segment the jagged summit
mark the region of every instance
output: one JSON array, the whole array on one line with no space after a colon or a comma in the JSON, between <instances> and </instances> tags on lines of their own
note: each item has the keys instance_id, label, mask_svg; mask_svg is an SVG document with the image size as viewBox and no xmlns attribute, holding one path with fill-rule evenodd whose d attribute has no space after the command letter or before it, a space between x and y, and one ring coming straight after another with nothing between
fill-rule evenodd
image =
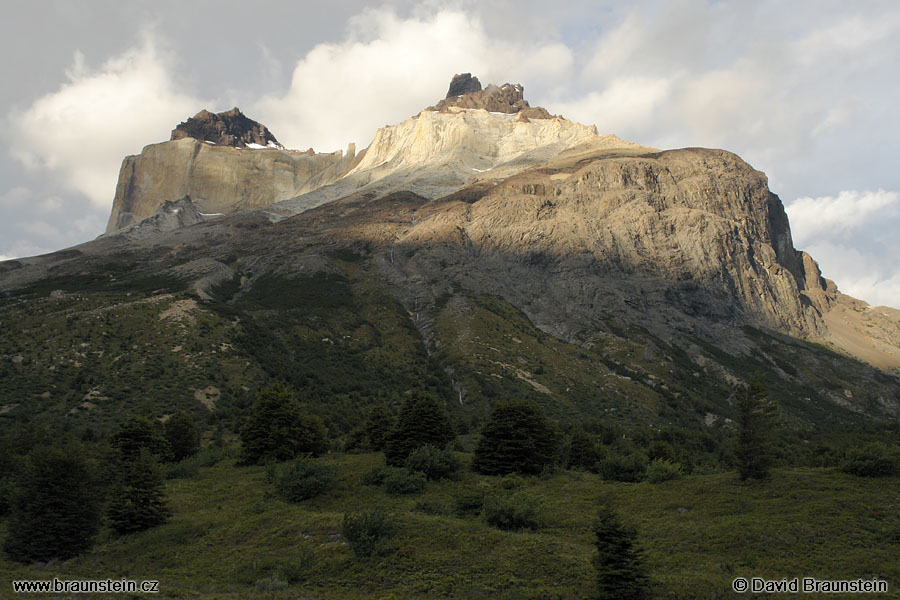
<instances>
[{"instance_id":1,"label":"jagged summit","mask_svg":"<svg viewBox=\"0 0 900 600\"><path fill-rule=\"evenodd\" d=\"M490 112L512 114L519 114L521 119L528 119L532 118L543 119L551 118L551 114L544 107L531 107L523 97L524 87L520 84L514 84L506 83L499 87L490 83L486 88L482 89L480 81L469 73L455 74L450 84L447 96L436 105L430 107L426 110L445 112L449 112L450 107L454 107L470 109L483 109Z\"/></svg>"},{"instance_id":2,"label":"jagged summit","mask_svg":"<svg viewBox=\"0 0 900 600\"><path fill-rule=\"evenodd\" d=\"M481 84L477 77L473 77L470 73L455 74L452 79L445 99L473 92L477 92L482 90Z\"/></svg>"},{"instance_id":3,"label":"jagged summit","mask_svg":"<svg viewBox=\"0 0 900 600\"><path fill-rule=\"evenodd\" d=\"M217 113L212 113L204 109L194 116L179 124L172 132L170 141L178 140L184 138L191 138L217 145L228 146L239 148L259 148L270 147L283 149L283 147L265 126L245 116L236 106L228 111Z\"/></svg>"}]
</instances>

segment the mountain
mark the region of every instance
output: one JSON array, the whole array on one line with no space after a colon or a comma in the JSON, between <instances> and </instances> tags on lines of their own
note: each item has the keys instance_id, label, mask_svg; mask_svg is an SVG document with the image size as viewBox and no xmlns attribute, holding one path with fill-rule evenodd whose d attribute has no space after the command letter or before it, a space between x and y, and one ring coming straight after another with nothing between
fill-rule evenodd
<instances>
[{"instance_id":1,"label":"mountain","mask_svg":"<svg viewBox=\"0 0 900 600\"><path fill-rule=\"evenodd\" d=\"M328 154L302 153L277 148L245 149L275 136L259 125L232 129L228 118L201 113L174 138L124 160L106 236L69 250L0 264L1 321L20 334L0 344L0 373L9 382L0 398L1 416L69 414L86 422L138 409L162 415L179 408L204 411L226 420L238 415L256 389L275 378L300 388L336 436L354 428L367 406L422 388L445 398L463 428L476 427L495 403L509 397L529 397L563 420L597 417L631 426L724 428L735 415L731 400L734 385L764 371L788 421L800 428L896 420L900 412L900 312L851 299L822 277L813 257L794 248L787 215L764 175L730 152L696 148L663 151L631 143L527 104L521 84L482 87L476 77L456 75L445 99L405 121L379 130L365 151Z\"/></svg>"}]
</instances>

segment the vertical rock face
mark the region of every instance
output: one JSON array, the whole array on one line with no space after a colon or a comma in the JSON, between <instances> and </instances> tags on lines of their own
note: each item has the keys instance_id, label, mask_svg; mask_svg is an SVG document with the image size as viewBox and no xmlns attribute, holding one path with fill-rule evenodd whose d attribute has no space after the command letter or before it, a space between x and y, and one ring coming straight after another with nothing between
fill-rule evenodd
<instances>
[{"instance_id":1,"label":"vertical rock face","mask_svg":"<svg viewBox=\"0 0 900 600\"><path fill-rule=\"evenodd\" d=\"M352 145L346 156L341 152L317 154L311 151L303 152L283 150L269 130L234 109L217 115L204 111L178 126L172 133L172 141L146 146L140 155L126 157L122 164L106 233L114 233L156 213L164 204L188 196L199 213L226 213L257 208L294 197L337 180L351 168L355 157Z\"/></svg>"}]
</instances>

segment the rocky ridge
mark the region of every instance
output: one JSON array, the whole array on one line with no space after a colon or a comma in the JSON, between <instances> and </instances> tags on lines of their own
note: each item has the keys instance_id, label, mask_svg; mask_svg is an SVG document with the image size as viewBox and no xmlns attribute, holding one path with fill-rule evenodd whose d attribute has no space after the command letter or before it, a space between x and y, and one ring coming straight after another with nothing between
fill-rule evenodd
<instances>
[{"instance_id":1,"label":"rocky ridge","mask_svg":"<svg viewBox=\"0 0 900 600\"><path fill-rule=\"evenodd\" d=\"M532 107L524 98L524 89L522 85L506 83L499 87L491 83L483 90L477 77L473 77L468 72L461 75L455 75L451 83L446 97L437 104L426 109L430 111L449 112L450 107L454 107L470 109L481 109L491 112L518 115L521 120L551 118L550 113L544 107Z\"/></svg>"},{"instance_id":2,"label":"rocky ridge","mask_svg":"<svg viewBox=\"0 0 900 600\"><path fill-rule=\"evenodd\" d=\"M170 141L186 138L190 138L223 146L230 146L236 148L259 148L268 147L283 149L283 147L265 126L245 116L236 106L231 110L219 113L212 113L204 109L192 117L181 123L172 131Z\"/></svg>"}]
</instances>

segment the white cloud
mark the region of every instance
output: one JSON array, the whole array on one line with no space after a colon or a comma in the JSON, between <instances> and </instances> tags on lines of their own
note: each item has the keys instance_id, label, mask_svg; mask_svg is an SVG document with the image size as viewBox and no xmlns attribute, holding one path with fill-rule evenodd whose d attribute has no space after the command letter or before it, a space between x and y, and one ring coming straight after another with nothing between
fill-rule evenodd
<instances>
[{"instance_id":1,"label":"white cloud","mask_svg":"<svg viewBox=\"0 0 900 600\"><path fill-rule=\"evenodd\" d=\"M76 51L71 68L66 73L68 80L56 91L42 96L25 109L7 114L11 154L32 171L40 173L47 171L60 177L63 185L88 197L95 206L109 209L113 198L119 167L124 156L139 152L144 144L165 139L175 124L198 110L204 103L177 90L169 70L166 58L148 34L142 43L107 61L97 69L89 69L82 54Z\"/></svg>"},{"instance_id":2,"label":"white cloud","mask_svg":"<svg viewBox=\"0 0 900 600\"><path fill-rule=\"evenodd\" d=\"M884 305L900 308L900 270L893 258L900 250L900 243L894 243L892 247L860 248L859 240L843 243L824 239L820 239L805 248L817 260L824 276L837 282L839 288L842 292L864 300L873 305Z\"/></svg>"},{"instance_id":3,"label":"white cloud","mask_svg":"<svg viewBox=\"0 0 900 600\"><path fill-rule=\"evenodd\" d=\"M545 81L551 84L568 76L573 63L572 50L560 43L523 43L490 38L477 17L453 10L441 10L429 16L402 18L390 9L368 10L352 20L346 39L340 43L318 44L294 66L290 88L284 93L265 96L255 106L254 113L286 146L298 148L313 147L320 151L330 151L344 147L350 141L366 146L378 127L399 122L443 98L453 73L472 72L484 83Z\"/></svg>"},{"instance_id":4,"label":"white cloud","mask_svg":"<svg viewBox=\"0 0 900 600\"><path fill-rule=\"evenodd\" d=\"M824 235L840 234L859 227L874 220L898 215L897 209L900 205L900 193L880 189L876 191L841 191L837 196L809 197L802 197L789 204L786 208L791 224L793 238L796 244L801 246Z\"/></svg>"}]
</instances>

